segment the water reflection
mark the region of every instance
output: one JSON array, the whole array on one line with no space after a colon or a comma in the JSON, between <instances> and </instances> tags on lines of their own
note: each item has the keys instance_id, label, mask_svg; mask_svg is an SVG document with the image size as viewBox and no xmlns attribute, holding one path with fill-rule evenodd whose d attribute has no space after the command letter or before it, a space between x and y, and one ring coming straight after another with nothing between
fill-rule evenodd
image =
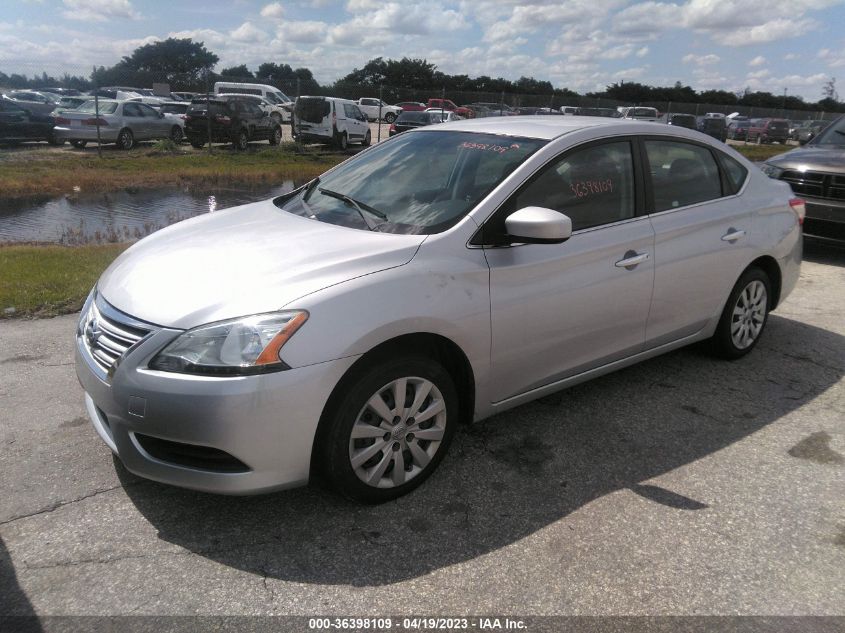
<instances>
[{"instance_id":1,"label":"water reflection","mask_svg":"<svg viewBox=\"0 0 845 633\"><path fill-rule=\"evenodd\" d=\"M0 242L21 242L34 241L73 244L134 240L186 218L272 197L291 191L296 186L292 180L275 185L221 186L199 188L126 190L106 193L76 193L57 198L38 198L7 200L0 199Z\"/></svg>"}]
</instances>

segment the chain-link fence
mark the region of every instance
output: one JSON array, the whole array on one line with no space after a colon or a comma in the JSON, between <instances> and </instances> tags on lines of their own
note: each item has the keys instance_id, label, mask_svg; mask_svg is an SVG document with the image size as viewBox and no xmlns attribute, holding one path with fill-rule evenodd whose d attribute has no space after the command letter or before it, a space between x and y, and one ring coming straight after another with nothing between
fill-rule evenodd
<instances>
[{"instance_id":1,"label":"chain-link fence","mask_svg":"<svg viewBox=\"0 0 845 633\"><path fill-rule=\"evenodd\" d=\"M448 99L456 105L486 104L493 111L498 104L501 108L547 108L558 112L562 106L589 108L615 108L623 106L641 106L654 107L661 113L683 113L701 116L707 113L731 114L735 112L750 118L772 117L799 120L837 118L842 113L808 109L794 109L728 104L661 102L632 103L610 99L581 96L573 96L568 92L554 91L548 94L525 94L501 92L479 92L448 90L441 88L419 89L384 85L376 87L348 83L322 86L312 79L303 80L295 76L271 77L221 75L211 72L173 74L129 71L118 66L110 68L97 68L62 65L43 71L35 63L25 62L6 63L0 58L0 93L23 89L53 88L57 87L88 91L106 88L134 88L152 90L161 95L187 92L213 95L215 82L250 83L264 83L276 87L292 99L302 95L341 97L354 100L362 98L380 98L387 103L414 102L427 104L430 99Z\"/></svg>"}]
</instances>

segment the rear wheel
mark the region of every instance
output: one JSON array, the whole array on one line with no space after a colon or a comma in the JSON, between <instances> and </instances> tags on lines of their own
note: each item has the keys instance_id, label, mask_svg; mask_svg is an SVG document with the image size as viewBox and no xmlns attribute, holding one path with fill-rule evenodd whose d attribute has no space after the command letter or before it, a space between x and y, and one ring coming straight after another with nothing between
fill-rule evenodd
<instances>
[{"instance_id":1,"label":"rear wheel","mask_svg":"<svg viewBox=\"0 0 845 633\"><path fill-rule=\"evenodd\" d=\"M70 142L73 147L80 149L84 149L87 145L87 141L83 140L71 140Z\"/></svg>"},{"instance_id":2,"label":"rear wheel","mask_svg":"<svg viewBox=\"0 0 845 633\"><path fill-rule=\"evenodd\" d=\"M123 128L119 133L117 139L117 145L120 149L127 150L132 149L135 145L135 141L134 136L131 130L127 128Z\"/></svg>"},{"instance_id":3,"label":"rear wheel","mask_svg":"<svg viewBox=\"0 0 845 633\"><path fill-rule=\"evenodd\" d=\"M238 133L233 142L235 149L242 151L247 149L249 140L249 136L247 130L243 129Z\"/></svg>"},{"instance_id":4,"label":"rear wheel","mask_svg":"<svg viewBox=\"0 0 845 633\"><path fill-rule=\"evenodd\" d=\"M414 356L375 365L362 372L359 378L348 387L326 419L327 428L320 447L321 468L332 486L348 497L368 503L380 503L406 494L418 486L433 472L444 456L454 433L458 417L458 396L451 377L440 364L428 358Z\"/></svg>"},{"instance_id":5,"label":"rear wheel","mask_svg":"<svg viewBox=\"0 0 845 633\"><path fill-rule=\"evenodd\" d=\"M345 151L348 149L348 138L346 133L342 132L337 135L336 140L336 145L340 150Z\"/></svg>"},{"instance_id":6,"label":"rear wheel","mask_svg":"<svg viewBox=\"0 0 845 633\"><path fill-rule=\"evenodd\" d=\"M281 144L282 134L282 130L280 126L276 126L273 131L269 139L269 144L275 146Z\"/></svg>"},{"instance_id":7,"label":"rear wheel","mask_svg":"<svg viewBox=\"0 0 845 633\"><path fill-rule=\"evenodd\" d=\"M735 285L726 304L715 333L711 340L712 349L717 355L730 360L739 358L750 352L758 342L766 324L771 302L771 282L767 274L761 269L754 267L745 271Z\"/></svg>"},{"instance_id":8,"label":"rear wheel","mask_svg":"<svg viewBox=\"0 0 845 633\"><path fill-rule=\"evenodd\" d=\"M396 118L396 114L391 112L389 112L385 114L383 118L386 123L390 124L394 122Z\"/></svg>"}]
</instances>

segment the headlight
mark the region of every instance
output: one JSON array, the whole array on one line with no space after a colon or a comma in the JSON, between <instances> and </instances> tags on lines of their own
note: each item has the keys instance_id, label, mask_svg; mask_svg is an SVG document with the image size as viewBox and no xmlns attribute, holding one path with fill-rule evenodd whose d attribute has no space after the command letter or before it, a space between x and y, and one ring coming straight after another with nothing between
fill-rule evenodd
<instances>
[{"instance_id":1,"label":"headlight","mask_svg":"<svg viewBox=\"0 0 845 633\"><path fill-rule=\"evenodd\" d=\"M765 163L760 167L764 174L771 178L775 179L779 179L782 174L785 170L777 166Z\"/></svg>"},{"instance_id":2,"label":"headlight","mask_svg":"<svg viewBox=\"0 0 845 633\"><path fill-rule=\"evenodd\" d=\"M308 318L308 313L304 311L285 311L276 313L256 315L204 325L185 332L156 355L148 366L152 369L173 372L225 376L260 374L289 368L280 357L281 348Z\"/></svg>"}]
</instances>

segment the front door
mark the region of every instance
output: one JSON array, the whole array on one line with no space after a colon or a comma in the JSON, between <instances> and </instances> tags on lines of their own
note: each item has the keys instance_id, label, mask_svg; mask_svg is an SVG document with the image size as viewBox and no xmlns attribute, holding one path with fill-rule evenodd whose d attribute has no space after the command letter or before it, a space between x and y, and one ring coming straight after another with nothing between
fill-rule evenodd
<instances>
[{"instance_id":1,"label":"front door","mask_svg":"<svg viewBox=\"0 0 845 633\"><path fill-rule=\"evenodd\" d=\"M482 234L490 270L492 344L491 357L496 402L642 351L654 277L653 249L654 233L649 218L638 216L632 143L626 140L592 144L571 150L551 162L516 192L485 224ZM551 208L569 216L573 225L573 236L564 243L497 246L507 215L527 206Z\"/></svg>"}]
</instances>

